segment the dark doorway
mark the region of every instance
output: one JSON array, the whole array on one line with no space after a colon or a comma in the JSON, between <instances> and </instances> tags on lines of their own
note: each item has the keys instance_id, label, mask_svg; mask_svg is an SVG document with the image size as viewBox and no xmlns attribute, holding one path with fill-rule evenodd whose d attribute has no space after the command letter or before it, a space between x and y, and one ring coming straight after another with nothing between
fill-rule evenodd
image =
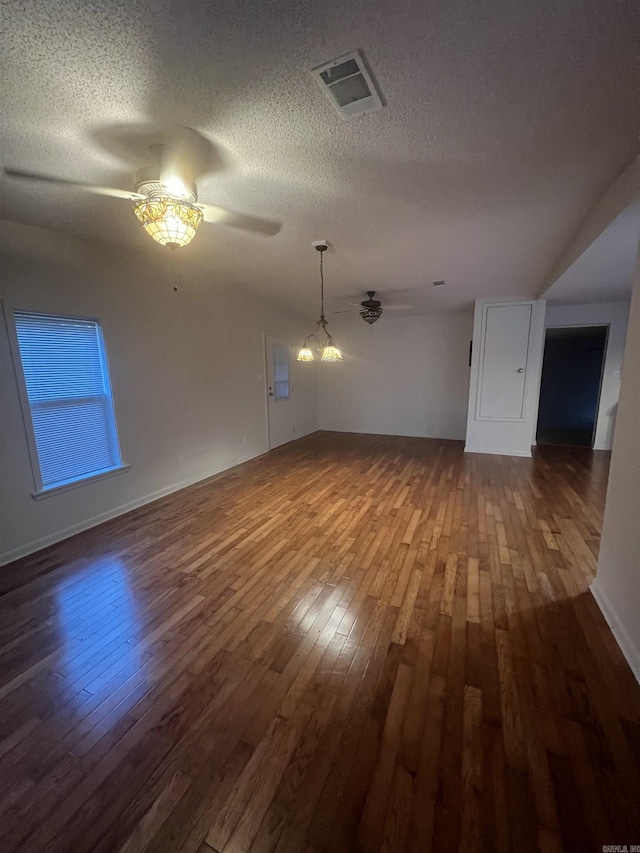
<instances>
[{"instance_id":1,"label":"dark doorway","mask_svg":"<svg viewBox=\"0 0 640 853\"><path fill-rule=\"evenodd\" d=\"M539 444L567 445L592 447L597 417L603 364L609 326L547 328L544 352L536 439Z\"/></svg>"}]
</instances>

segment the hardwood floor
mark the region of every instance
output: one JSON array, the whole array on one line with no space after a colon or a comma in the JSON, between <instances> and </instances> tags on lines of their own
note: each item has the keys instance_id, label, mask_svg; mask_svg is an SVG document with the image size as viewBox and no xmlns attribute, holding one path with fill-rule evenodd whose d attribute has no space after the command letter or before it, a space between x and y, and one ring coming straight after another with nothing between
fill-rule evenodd
<instances>
[{"instance_id":1,"label":"hardwood floor","mask_svg":"<svg viewBox=\"0 0 640 853\"><path fill-rule=\"evenodd\" d=\"M566 448L539 448L534 460L463 454L461 442L319 433L2 569L0 608L0 851L96 853L274 851L571 851L601 850L603 844L640 844L640 690L587 588L595 569L608 466L607 454Z\"/></svg>"}]
</instances>

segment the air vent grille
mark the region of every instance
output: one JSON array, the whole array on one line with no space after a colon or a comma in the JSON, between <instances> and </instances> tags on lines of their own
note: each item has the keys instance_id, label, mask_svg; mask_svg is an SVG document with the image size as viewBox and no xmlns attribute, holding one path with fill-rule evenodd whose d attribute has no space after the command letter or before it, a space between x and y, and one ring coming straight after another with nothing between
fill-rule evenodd
<instances>
[{"instance_id":1,"label":"air vent grille","mask_svg":"<svg viewBox=\"0 0 640 853\"><path fill-rule=\"evenodd\" d=\"M340 81L331 86L331 93L339 107L343 107L347 105L371 96L371 92L362 74L358 74Z\"/></svg>"},{"instance_id":2,"label":"air vent grille","mask_svg":"<svg viewBox=\"0 0 640 853\"><path fill-rule=\"evenodd\" d=\"M372 77L365 64L364 59L359 52L354 52L313 69L313 73L322 89L329 98L343 118L350 118L356 115L380 109L383 104Z\"/></svg>"},{"instance_id":3,"label":"air vent grille","mask_svg":"<svg viewBox=\"0 0 640 853\"><path fill-rule=\"evenodd\" d=\"M333 65L320 73L320 76L327 85L333 84L343 79L360 73L360 69L355 59L350 59L337 65Z\"/></svg>"}]
</instances>

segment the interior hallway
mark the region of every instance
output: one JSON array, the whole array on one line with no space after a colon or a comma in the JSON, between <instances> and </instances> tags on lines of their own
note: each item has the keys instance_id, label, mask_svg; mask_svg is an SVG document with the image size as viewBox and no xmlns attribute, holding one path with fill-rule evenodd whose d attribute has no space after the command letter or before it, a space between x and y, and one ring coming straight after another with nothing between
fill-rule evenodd
<instances>
[{"instance_id":1,"label":"interior hallway","mask_svg":"<svg viewBox=\"0 0 640 853\"><path fill-rule=\"evenodd\" d=\"M610 454L570 448L538 447L534 459L465 455L461 442L320 432L2 569L0 607L0 850L57 852L292 851L596 851L604 844L640 842L640 690L588 589L595 569Z\"/></svg>"}]
</instances>

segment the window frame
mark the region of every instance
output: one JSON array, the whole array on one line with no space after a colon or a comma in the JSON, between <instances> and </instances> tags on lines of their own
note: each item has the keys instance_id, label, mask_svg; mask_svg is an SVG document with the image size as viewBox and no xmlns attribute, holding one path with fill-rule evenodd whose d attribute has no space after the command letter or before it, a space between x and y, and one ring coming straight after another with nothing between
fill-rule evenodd
<instances>
[{"instance_id":1,"label":"window frame","mask_svg":"<svg viewBox=\"0 0 640 853\"><path fill-rule=\"evenodd\" d=\"M286 345L281 342L272 343L272 351L271 355L272 359L273 383L273 402L282 402L290 400L292 396L291 360L291 349L290 345ZM276 369L275 360L273 356L273 348L277 346L286 351L287 376L287 380L276 380ZM286 395L277 395L277 387L286 383L287 391Z\"/></svg>"},{"instance_id":2,"label":"window frame","mask_svg":"<svg viewBox=\"0 0 640 853\"><path fill-rule=\"evenodd\" d=\"M103 323L100 319L71 313L55 313L28 308L11 306L4 300L0 300L9 343L12 364L20 405L22 421L26 440L32 476L33 488L31 495L34 500L39 500L126 472L132 467L127 463L123 450L118 427L117 408L110 375L108 354ZM73 481L47 487L43 485L36 439L17 332L15 313L29 314L95 323L98 330L101 362L107 395L112 407L112 437L119 452L120 465L85 476Z\"/></svg>"}]
</instances>

